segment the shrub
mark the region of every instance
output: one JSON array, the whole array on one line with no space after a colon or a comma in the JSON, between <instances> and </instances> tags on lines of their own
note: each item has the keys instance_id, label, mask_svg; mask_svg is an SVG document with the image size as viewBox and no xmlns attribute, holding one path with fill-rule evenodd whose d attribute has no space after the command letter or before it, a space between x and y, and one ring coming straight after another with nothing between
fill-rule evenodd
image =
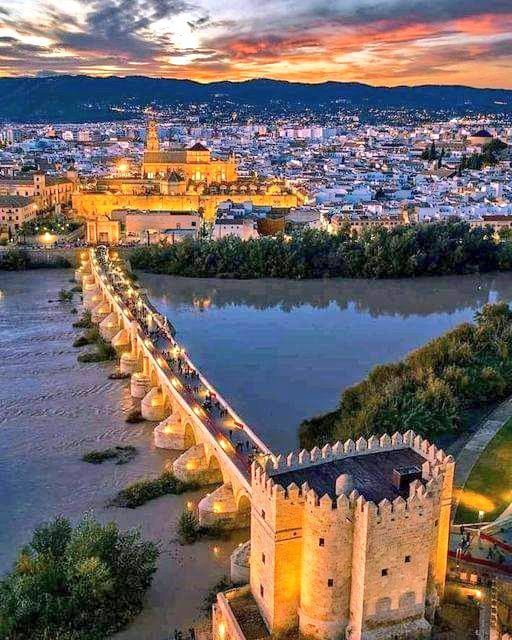
<instances>
[{"instance_id":1,"label":"shrub","mask_svg":"<svg viewBox=\"0 0 512 640\"><path fill-rule=\"evenodd\" d=\"M179 541L183 544L190 544L196 541L200 534L199 522L194 513L188 510L184 510L178 521L177 530Z\"/></svg>"},{"instance_id":2,"label":"shrub","mask_svg":"<svg viewBox=\"0 0 512 640\"><path fill-rule=\"evenodd\" d=\"M135 447L129 445L127 446L118 446L99 451L95 450L87 453L82 456L82 461L94 464L101 464L106 460L113 459L117 460L116 464L124 464L130 461L138 453Z\"/></svg>"},{"instance_id":3,"label":"shrub","mask_svg":"<svg viewBox=\"0 0 512 640\"><path fill-rule=\"evenodd\" d=\"M173 471L165 471L158 478L139 481L127 487L119 492L115 498L111 501L110 505L129 508L135 508L142 505L151 500L168 494L177 495L181 494L186 491L196 489L197 485L193 483L184 483L174 476Z\"/></svg>"},{"instance_id":4,"label":"shrub","mask_svg":"<svg viewBox=\"0 0 512 640\"><path fill-rule=\"evenodd\" d=\"M85 311L80 319L71 325L75 328L81 328L88 329L94 327L94 325L92 322L91 318L91 314L89 311Z\"/></svg>"},{"instance_id":5,"label":"shrub","mask_svg":"<svg viewBox=\"0 0 512 640\"><path fill-rule=\"evenodd\" d=\"M88 341L84 344L96 343L96 351L89 352L79 355L77 359L82 363L101 362L113 360L118 356L113 346L102 339L97 329L92 327L86 334L84 338Z\"/></svg>"},{"instance_id":6,"label":"shrub","mask_svg":"<svg viewBox=\"0 0 512 640\"><path fill-rule=\"evenodd\" d=\"M101 525L91 518L85 518L74 529L67 519L58 518L37 528L30 543L20 552L13 568L0 582L0 636L6 640L40 640L56 638L68 640L97 640L108 637L126 626L142 609L146 592L151 584L159 552L154 543L142 540L138 532L120 532L115 523Z\"/></svg>"},{"instance_id":7,"label":"shrub","mask_svg":"<svg viewBox=\"0 0 512 640\"><path fill-rule=\"evenodd\" d=\"M14 271L27 269L29 266L29 259L25 252L15 249L10 249L0 255L0 270Z\"/></svg>"},{"instance_id":8,"label":"shrub","mask_svg":"<svg viewBox=\"0 0 512 640\"><path fill-rule=\"evenodd\" d=\"M203 601L203 612L207 615L211 615L213 603L214 605L216 601L218 593L223 592L236 586L225 574L209 589Z\"/></svg>"},{"instance_id":9,"label":"shrub","mask_svg":"<svg viewBox=\"0 0 512 640\"><path fill-rule=\"evenodd\" d=\"M64 289L59 290L58 299L61 302L67 302L72 301L73 297L73 293L72 291L68 291Z\"/></svg>"},{"instance_id":10,"label":"shrub","mask_svg":"<svg viewBox=\"0 0 512 640\"><path fill-rule=\"evenodd\" d=\"M131 411L130 411L127 416L125 420L126 423L131 424L136 424L145 420L143 418L140 410L136 409L135 409Z\"/></svg>"}]
</instances>

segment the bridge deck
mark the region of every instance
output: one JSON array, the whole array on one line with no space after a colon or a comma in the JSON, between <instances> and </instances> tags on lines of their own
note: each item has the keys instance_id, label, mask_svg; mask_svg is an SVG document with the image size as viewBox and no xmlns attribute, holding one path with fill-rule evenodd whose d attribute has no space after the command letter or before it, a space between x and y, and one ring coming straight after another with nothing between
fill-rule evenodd
<instances>
[{"instance_id":1,"label":"bridge deck","mask_svg":"<svg viewBox=\"0 0 512 640\"><path fill-rule=\"evenodd\" d=\"M246 479L250 479L250 465L255 456L271 454L267 446L261 441L200 372L174 338L165 319L157 314L152 304L141 295L137 302L128 292L132 285L127 283L125 275L111 269L111 264L106 253L97 250L96 255L103 275L140 325L143 337L151 340L154 347L154 355L156 359L161 358L167 363L172 374L169 378L169 383L187 404L191 413L197 416L203 426L219 443L225 455L229 457L239 471ZM152 326L148 326L148 314L151 319ZM172 385L171 378L179 380ZM198 403L203 409L197 411Z\"/></svg>"}]
</instances>

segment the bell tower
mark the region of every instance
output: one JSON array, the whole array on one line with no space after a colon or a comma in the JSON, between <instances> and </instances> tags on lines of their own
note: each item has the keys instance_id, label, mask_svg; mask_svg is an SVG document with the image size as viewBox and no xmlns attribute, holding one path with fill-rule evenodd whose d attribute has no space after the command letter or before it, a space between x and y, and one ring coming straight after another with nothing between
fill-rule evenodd
<instances>
[{"instance_id":1,"label":"bell tower","mask_svg":"<svg viewBox=\"0 0 512 640\"><path fill-rule=\"evenodd\" d=\"M153 116L149 114L148 123L146 137L145 146L145 150L149 152L159 152L160 148L158 132L156 122Z\"/></svg>"}]
</instances>

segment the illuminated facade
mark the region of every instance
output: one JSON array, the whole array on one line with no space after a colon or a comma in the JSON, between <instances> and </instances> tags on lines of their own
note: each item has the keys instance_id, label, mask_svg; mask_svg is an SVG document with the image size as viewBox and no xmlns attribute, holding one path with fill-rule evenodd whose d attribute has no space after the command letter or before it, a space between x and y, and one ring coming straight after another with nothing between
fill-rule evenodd
<instances>
[{"instance_id":1,"label":"illuminated facade","mask_svg":"<svg viewBox=\"0 0 512 640\"><path fill-rule=\"evenodd\" d=\"M187 149L161 150L155 121L151 119L148 124L148 128L142 168L142 179L160 179L164 180L174 173L181 175L188 181L209 183L216 182L233 182L237 180L237 175L235 161L232 155L227 161L212 159L210 150L199 142Z\"/></svg>"},{"instance_id":2,"label":"illuminated facade","mask_svg":"<svg viewBox=\"0 0 512 640\"><path fill-rule=\"evenodd\" d=\"M49 176L40 170L31 174L22 174L7 178L4 177L0 178L0 195L11 196L18 196L28 198L33 198L38 211L44 211L56 205L69 206L72 201L72 194L75 186L74 181L76 177L74 172L69 172L64 176Z\"/></svg>"},{"instance_id":3,"label":"illuminated facade","mask_svg":"<svg viewBox=\"0 0 512 640\"><path fill-rule=\"evenodd\" d=\"M110 215L115 209L127 209L157 211L198 211L208 220L213 220L219 204L229 200L235 203L251 202L255 206L286 208L295 207L304 202L305 196L282 181L238 180L234 158L224 161L211 159L211 152L199 143L188 149L161 151L155 124L150 120L146 141L141 178L117 178L98 179L92 187L76 192L73 196L73 206L78 216L91 219Z\"/></svg>"},{"instance_id":4,"label":"illuminated facade","mask_svg":"<svg viewBox=\"0 0 512 640\"><path fill-rule=\"evenodd\" d=\"M238 640L274 636L298 630L301 636L320 639L381 640L397 637L417 638L429 632L428 615L443 593L446 570L454 464L453 459L412 432L402 435L375 437L342 443L278 458L276 464L267 463L266 469L254 462L252 474L250 585L219 594L214 610L214 640ZM249 623L243 611L252 612Z\"/></svg>"}]
</instances>

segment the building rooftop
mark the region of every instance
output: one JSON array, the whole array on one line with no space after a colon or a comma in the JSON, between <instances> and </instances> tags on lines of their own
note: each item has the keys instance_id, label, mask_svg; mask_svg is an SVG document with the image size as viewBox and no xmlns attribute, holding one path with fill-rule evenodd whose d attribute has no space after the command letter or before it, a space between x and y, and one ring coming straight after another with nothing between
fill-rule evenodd
<instances>
[{"instance_id":1,"label":"building rooftop","mask_svg":"<svg viewBox=\"0 0 512 640\"><path fill-rule=\"evenodd\" d=\"M403 448L351 456L282 473L272 474L272 479L284 488L293 483L300 487L305 481L320 497L327 493L332 499L336 499L336 479L343 474L348 474L352 476L355 489L367 500L377 504L384 499L391 501L400 496L405 499L409 494L408 485L399 490L392 481L393 471L400 468L419 467L420 471L426 458L410 448Z\"/></svg>"},{"instance_id":2,"label":"building rooftop","mask_svg":"<svg viewBox=\"0 0 512 640\"><path fill-rule=\"evenodd\" d=\"M10 195L0 195L0 207L25 207L35 202L35 199L31 197L20 196Z\"/></svg>"},{"instance_id":3,"label":"building rooftop","mask_svg":"<svg viewBox=\"0 0 512 640\"><path fill-rule=\"evenodd\" d=\"M209 151L207 147L206 147L202 144L198 142L188 149L190 151Z\"/></svg>"}]
</instances>

